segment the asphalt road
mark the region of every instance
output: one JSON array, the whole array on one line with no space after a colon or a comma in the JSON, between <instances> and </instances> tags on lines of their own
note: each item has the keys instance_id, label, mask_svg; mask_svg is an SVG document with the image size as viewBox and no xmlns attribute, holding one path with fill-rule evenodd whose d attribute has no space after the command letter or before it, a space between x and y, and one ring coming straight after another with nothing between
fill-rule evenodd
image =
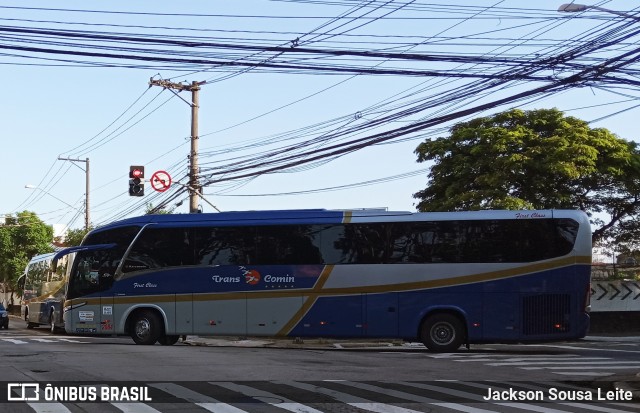
<instances>
[{"instance_id":1,"label":"asphalt road","mask_svg":"<svg viewBox=\"0 0 640 413\"><path fill-rule=\"evenodd\" d=\"M0 372L4 383L28 383L97 386L144 385L153 402L143 403L73 403L62 397L59 402L39 403L0 403L0 411L72 412L89 411L163 412L168 411L273 412L285 410L310 413L317 411L367 411L399 413L442 411L465 411L479 413L490 411L590 411L630 412L639 410L623 399L626 390L616 388L619 379L640 381L640 339L621 337L592 337L577 342L528 345L485 345L449 354L434 354L417 345L384 347L380 346L318 346L312 342L299 348L254 347L246 340L225 342L189 337L190 344L179 343L173 346L137 346L129 337L84 337L64 335L50 335L46 329L27 330L13 319L10 330L0 330ZM565 393L585 397L588 388L614 400L581 400L582 406L571 406L572 400L548 400L558 395L548 393L566 387L577 393ZM539 392L547 398L536 405L537 400L504 400L518 388L533 398ZM499 400L483 401L491 392L500 390ZM1 390L3 402L11 394Z\"/></svg>"}]
</instances>

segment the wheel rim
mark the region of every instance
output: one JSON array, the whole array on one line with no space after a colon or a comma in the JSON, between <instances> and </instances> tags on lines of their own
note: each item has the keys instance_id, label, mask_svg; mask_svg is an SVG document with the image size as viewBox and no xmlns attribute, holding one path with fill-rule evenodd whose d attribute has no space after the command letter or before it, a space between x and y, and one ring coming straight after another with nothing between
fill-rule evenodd
<instances>
[{"instance_id":1,"label":"wheel rim","mask_svg":"<svg viewBox=\"0 0 640 413\"><path fill-rule=\"evenodd\" d=\"M148 339L151 333L151 326L149 320L145 318L146 319L141 319L137 321L135 327L135 331L136 337L137 337L142 340Z\"/></svg>"},{"instance_id":2,"label":"wheel rim","mask_svg":"<svg viewBox=\"0 0 640 413\"><path fill-rule=\"evenodd\" d=\"M430 332L430 336L433 342L442 345L446 345L452 343L455 339L455 330L453 326L449 323L445 322L440 322L433 325Z\"/></svg>"}]
</instances>

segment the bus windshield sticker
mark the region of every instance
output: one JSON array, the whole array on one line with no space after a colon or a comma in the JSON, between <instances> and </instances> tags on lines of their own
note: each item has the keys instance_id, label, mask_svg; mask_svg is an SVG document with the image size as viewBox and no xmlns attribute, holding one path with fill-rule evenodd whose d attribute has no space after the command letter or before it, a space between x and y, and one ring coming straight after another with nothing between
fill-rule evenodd
<instances>
[{"instance_id":1,"label":"bus windshield sticker","mask_svg":"<svg viewBox=\"0 0 640 413\"><path fill-rule=\"evenodd\" d=\"M79 314L79 319L82 321L93 321L94 319L94 312L92 311L80 311Z\"/></svg>"}]
</instances>

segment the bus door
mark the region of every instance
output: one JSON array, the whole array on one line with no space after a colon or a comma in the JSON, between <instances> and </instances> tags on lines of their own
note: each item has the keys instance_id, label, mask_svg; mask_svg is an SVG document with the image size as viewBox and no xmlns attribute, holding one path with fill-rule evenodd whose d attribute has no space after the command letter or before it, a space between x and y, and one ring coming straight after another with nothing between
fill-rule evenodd
<instances>
[{"instance_id":1,"label":"bus door","mask_svg":"<svg viewBox=\"0 0 640 413\"><path fill-rule=\"evenodd\" d=\"M75 252L77 253L72 264L67 287L67 299L71 305L67 304L64 315L65 330L70 333L107 334L113 332L113 325L112 321L109 329L104 329L104 322L113 320L113 297L107 294L113 282L113 274L115 270L111 270L111 249L115 244L99 245L69 248L58 253L54 259L54 266L60 257Z\"/></svg>"},{"instance_id":2,"label":"bus door","mask_svg":"<svg viewBox=\"0 0 640 413\"><path fill-rule=\"evenodd\" d=\"M119 260L114 260L112 254L107 253L110 251L100 251L105 253L101 258L97 266L97 281L101 294L99 316L100 321L98 334L115 334L117 323L115 318L122 315L117 313L119 308L121 312L121 307L116 306L116 298L111 290Z\"/></svg>"}]
</instances>

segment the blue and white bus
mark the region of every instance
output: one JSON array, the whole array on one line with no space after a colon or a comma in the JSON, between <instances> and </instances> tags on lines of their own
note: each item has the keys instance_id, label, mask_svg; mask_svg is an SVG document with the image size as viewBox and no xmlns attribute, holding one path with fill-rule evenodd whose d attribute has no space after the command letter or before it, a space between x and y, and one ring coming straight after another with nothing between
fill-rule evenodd
<instances>
[{"instance_id":1,"label":"blue and white bus","mask_svg":"<svg viewBox=\"0 0 640 413\"><path fill-rule=\"evenodd\" d=\"M588 217L580 211L555 210L533 211L489 211L434 213L391 212L380 210L307 210L231 212L207 214L149 215L122 220L91 231L80 246L61 251L58 256L74 253L64 308L65 330L72 334L130 335L137 344L174 344L181 335L202 335L357 338L397 338L422 341L431 351L453 351L463 344L493 342L523 342L577 339L585 336L589 325L591 235Z\"/></svg>"}]
</instances>

